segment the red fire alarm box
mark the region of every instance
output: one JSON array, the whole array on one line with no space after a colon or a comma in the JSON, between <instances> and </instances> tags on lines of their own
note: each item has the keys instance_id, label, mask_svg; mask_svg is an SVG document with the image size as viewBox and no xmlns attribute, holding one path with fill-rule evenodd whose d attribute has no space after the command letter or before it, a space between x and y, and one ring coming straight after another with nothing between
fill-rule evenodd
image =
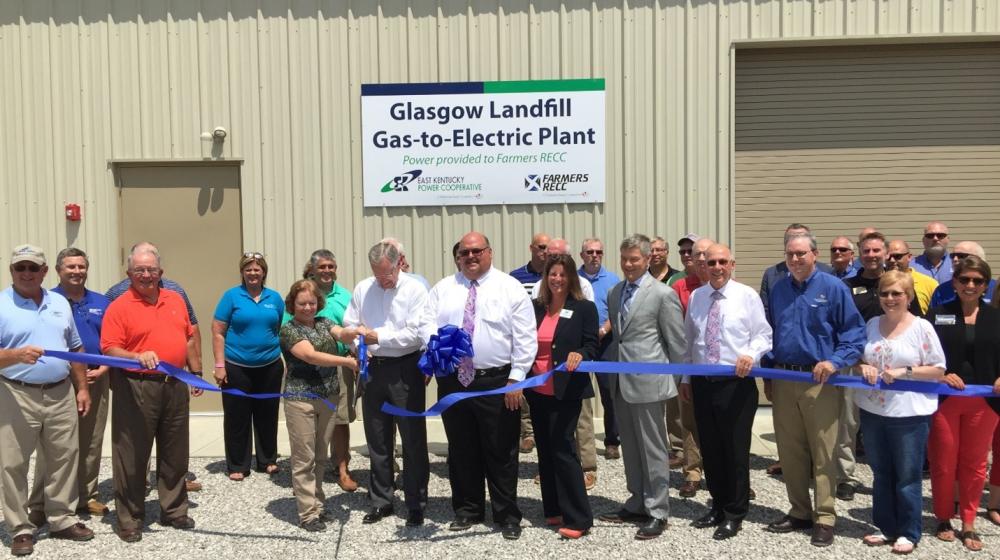
<instances>
[{"instance_id":1,"label":"red fire alarm box","mask_svg":"<svg viewBox=\"0 0 1000 560\"><path fill-rule=\"evenodd\" d=\"M79 205L71 203L65 205L65 213L67 221L80 221L82 216L81 215L81 209Z\"/></svg>"}]
</instances>

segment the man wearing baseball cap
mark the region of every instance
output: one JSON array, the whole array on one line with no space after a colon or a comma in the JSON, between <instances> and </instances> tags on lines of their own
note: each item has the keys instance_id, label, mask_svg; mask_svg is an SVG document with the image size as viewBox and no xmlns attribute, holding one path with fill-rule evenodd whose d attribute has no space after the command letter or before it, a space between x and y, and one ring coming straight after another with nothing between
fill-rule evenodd
<instances>
[{"instance_id":1,"label":"man wearing baseball cap","mask_svg":"<svg viewBox=\"0 0 1000 560\"><path fill-rule=\"evenodd\" d=\"M77 506L78 434L78 415L86 415L91 405L85 365L43 356L44 350L82 351L82 343L75 325L70 304L62 295L41 288L48 269L43 251L33 245L21 245L13 249L10 265L13 285L0 293L0 482L4 490L0 495L5 523L12 538L11 553L16 556L30 555L34 549L36 525L29 520L27 471L30 457L37 447L46 458L45 510L52 538L85 541L93 538L93 532L75 518L74 513Z\"/></svg>"}]
</instances>

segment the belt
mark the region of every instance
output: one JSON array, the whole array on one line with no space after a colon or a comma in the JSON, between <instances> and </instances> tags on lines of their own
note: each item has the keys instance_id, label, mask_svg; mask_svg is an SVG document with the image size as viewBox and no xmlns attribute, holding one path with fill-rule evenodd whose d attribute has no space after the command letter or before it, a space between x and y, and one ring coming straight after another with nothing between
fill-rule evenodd
<instances>
[{"instance_id":1,"label":"belt","mask_svg":"<svg viewBox=\"0 0 1000 560\"><path fill-rule=\"evenodd\" d=\"M476 378L482 377L507 376L511 369L511 365L507 365L483 369L476 369L474 373Z\"/></svg>"},{"instance_id":2,"label":"belt","mask_svg":"<svg viewBox=\"0 0 1000 560\"><path fill-rule=\"evenodd\" d=\"M411 359L419 353L419 351L414 351L414 352L401 356L373 356L369 357L369 366L380 366L387 365Z\"/></svg>"},{"instance_id":3,"label":"belt","mask_svg":"<svg viewBox=\"0 0 1000 560\"><path fill-rule=\"evenodd\" d=\"M37 384L12 379L2 376L4 380L12 384L20 386L45 390L57 387L66 382L67 378L54 382Z\"/></svg>"},{"instance_id":4,"label":"belt","mask_svg":"<svg viewBox=\"0 0 1000 560\"><path fill-rule=\"evenodd\" d=\"M816 364L802 365L779 363L775 363L774 367L778 369L792 370L793 371L807 372L811 373Z\"/></svg>"},{"instance_id":5,"label":"belt","mask_svg":"<svg viewBox=\"0 0 1000 560\"><path fill-rule=\"evenodd\" d=\"M155 374L139 373L126 370L121 370L121 372L125 377L142 381L152 381L161 383L172 384L180 382L172 376L157 373Z\"/></svg>"}]
</instances>

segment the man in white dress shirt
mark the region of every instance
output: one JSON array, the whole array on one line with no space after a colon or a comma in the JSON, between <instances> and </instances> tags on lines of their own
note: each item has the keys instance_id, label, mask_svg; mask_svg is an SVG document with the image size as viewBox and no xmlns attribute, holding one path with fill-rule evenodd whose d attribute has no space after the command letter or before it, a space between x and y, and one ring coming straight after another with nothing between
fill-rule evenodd
<instances>
[{"instance_id":1,"label":"man in white dress shirt","mask_svg":"<svg viewBox=\"0 0 1000 560\"><path fill-rule=\"evenodd\" d=\"M722 364L735 366L735 375L731 377L685 376L680 387L681 398L693 402L694 413L700 438L702 461L713 506L707 514L691 523L698 528L716 527L713 539L724 540L737 535L748 512L750 493L749 458L752 426L758 403L758 391L755 379L748 377L750 370L771 347L772 330L766 319L762 302L754 289L731 279L735 263L728 246L715 244L706 250L706 263L709 275L708 282L692 293L685 321L685 330L688 343L686 361L696 364Z\"/></svg>"},{"instance_id":2,"label":"man in white dress shirt","mask_svg":"<svg viewBox=\"0 0 1000 560\"><path fill-rule=\"evenodd\" d=\"M359 335L364 337L370 354L367 380L362 398L364 428L370 454L370 472L369 497L372 508L362 520L367 524L378 522L393 512L393 462L395 423L399 426L402 441L405 466L403 473L405 503L408 510L407 527L423 525L423 511L426 506L429 475L429 465L425 419L421 417L394 417L381 411L383 401L413 411L422 411L425 405L425 381L418 367L424 332L421 323L428 293L418 279L401 271L401 254L394 242L382 241L371 248L367 256L374 275L362 281L355 287L350 304L345 312L343 337L347 343Z\"/></svg>"},{"instance_id":3,"label":"man in white dress shirt","mask_svg":"<svg viewBox=\"0 0 1000 560\"><path fill-rule=\"evenodd\" d=\"M457 253L459 272L440 281L431 290L426 308L427 336L448 324L459 326L471 334L474 357L463 362L452 375L437 378L440 398L452 393L495 389L524 380L535 359L537 351L536 321L532 304L523 286L514 278L492 266L492 251L488 239L482 233L470 232L461 239ZM461 401L444 412L442 418L448 440L448 466L455 519L448 529L455 531L464 530L485 519L484 477L489 488L494 522L500 526L504 538L511 540L519 538L521 513L517 505L519 414L521 395L519 390L500 395L482 396Z\"/></svg>"}]
</instances>

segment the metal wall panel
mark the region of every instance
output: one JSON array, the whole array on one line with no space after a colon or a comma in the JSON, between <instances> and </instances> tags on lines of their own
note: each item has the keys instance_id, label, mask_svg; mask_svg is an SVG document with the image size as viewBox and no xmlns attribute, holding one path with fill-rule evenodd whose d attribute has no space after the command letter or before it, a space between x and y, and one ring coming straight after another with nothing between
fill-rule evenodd
<instances>
[{"instance_id":1,"label":"metal wall panel","mask_svg":"<svg viewBox=\"0 0 1000 560\"><path fill-rule=\"evenodd\" d=\"M270 256L273 285L282 290L295 277L309 251L324 245L340 256L343 283L350 285L366 273L365 249L383 235L395 235L407 243L415 269L433 280L453 270L449 247L465 230L482 228L495 242L498 266L509 269L524 263L533 230L566 235L576 244L594 233L614 243L629 232L643 231L675 239L688 230L731 241L732 41L918 34L1000 33L1000 3L993 0L236 0L80 0L76 2L11 0L0 3L0 72L0 120L0 252L29 239L53 253L70 243L94 254L93 286L102 288L120 277L117 201L110 160L241 158L244 245ZM605 77L607 86L607 203L603 205L506 206L402 209L362 209L361 187L360 84L369 82L539 79ZM61 216L66 201L83 204L83 222L68 225ZM221 147L199 137L216 126L226 126L230 135Z\"/></svg>"}]
</instances>

